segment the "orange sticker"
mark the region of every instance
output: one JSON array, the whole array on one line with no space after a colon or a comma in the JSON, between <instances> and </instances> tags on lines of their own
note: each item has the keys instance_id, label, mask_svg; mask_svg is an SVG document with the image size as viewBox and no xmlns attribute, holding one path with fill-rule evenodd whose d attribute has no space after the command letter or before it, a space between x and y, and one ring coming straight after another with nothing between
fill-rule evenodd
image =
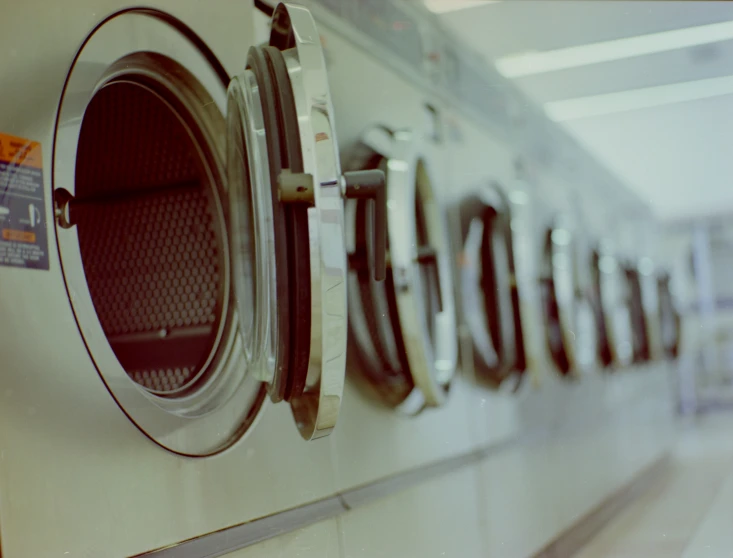
<instances>
[{"instance_id":1,"label":"orange sticker","mask_svg":"<svg viewBox=\"0 0 733 558\"><path fill-rule=\"evenodd\" d=\"M16 165L21 165L41 169L42 167L41 143L6 134L0 133L0 163L4 163Z\"/></svg>"},{"instance_id":2,"label":"orange sticker","mask_svg":"<svg viewBox=\"0 0 733 558\"><path fill-rule=\"evenodd\" d=\"M43 172L42 149L41 143L4 133L0 134L0 266L5 266L44 270L49 270L48 230L53 217L47 214L47 203Z\"/></svg>"},{"instance_id":3,"label":"orange sticker","mask_svg":"<svg viewBox=\"0 0 733 558\"><path fill-rule=\"evenodd\" d=\"M14 230L10 229L3 229L2 234L3 239L11 241L31 243L36 243L36 237L35 233L31 232Z\"/></svg>"}]
</instances>

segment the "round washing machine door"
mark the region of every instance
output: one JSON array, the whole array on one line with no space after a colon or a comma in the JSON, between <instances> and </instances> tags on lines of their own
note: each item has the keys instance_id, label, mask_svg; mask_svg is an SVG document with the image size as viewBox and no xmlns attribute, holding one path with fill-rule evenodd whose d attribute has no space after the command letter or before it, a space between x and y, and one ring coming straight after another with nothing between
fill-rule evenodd
<instances>
[{"instance_id":1,"label":"round washing machine door","mask_svg":"<svg viewBox=\"0 0 733 558\"><path fill-rule=\"evenodd\" d=\"M146 10L124 12L99 27L83 46L67 81L59 117L54 162L56 229L64 275L79 329L98 372L124 412L148 436L170 451L193 456L211 455L232 446L253 423L265 399L290 402L300 433L308 440L331 432L339 413L345 373L347 314L343 202L348 195L375 197L384 213L384 175L341 175L326 72L316 26L307 9L280 4L274 12L270 45L250 48L242 73L231 80L191 31L164 14Z\"/></svg>"},{"instance_id":2,"label":"round washing machine door","mask_svg":"<svg viewBox=\"0 0 733 558\"><path fill-rule=\"evenodd\" d=\"M388 265L386 282L373 281L369 257L373 250L368 224L371 208L363 201L350 203L347 209L350 258L349 323L363 376L384 402L412 415L427 406L442 405L456 370L457 352L457 336L447 228L441 205L429 175L428 162L423 158L412 134L378 127L369 131L363 139L364 157L359 159L359 165L366 169L383 169L386 175Z\"/></svg>"},{"instance_id":3,"label":"round washing machine door","mask_svg":"<svg viewBox=\"0 0 733 558\"><path fill-rule=\"evenodd\" d=\"M671 291L669 274L663 273L658 278L658 283L659 315L662 344L665 356L672 359L677 358L679 354L679 350L681 334L681 317L678 311Z\"/></svg>"},{"instance_id":4,"label":"round washing machine door","mask_svg":"<svg viewBox=\"0 0 733 558\"><path fill-rule=\"evenodd\" d=\"M523 350L518 291L516 285L510 210L508 201L499 188L495 187L481 196L471 196L462 202L460 212L463 243L460 266L460 289L462 315L473 342L474 367L478 379L496 388L513 372L523 372Z\"/></svg>"},{"instance_id":5,"label":"round washing machine door","mask_svg":"<svg viewBox=\"0 0 733 558\"><path fill-rule=\"evenodd\" d=\"M364 173L341 173L326 70L319 35L310 13L304 8L280 4L274 13L269 46L250 48L245 71L231 81L228 92L228 176L231 189L230 200L231 251L242 341L254 373L267 384L272 402L289 401L301 433L307 440L328 434L336 424L344 383L347 333L346 262L343 206L345 196L376 201L375 219L385 220L384 175L379 169ZM379 224L374 228L374 274L379 280L384 273L385 239Z\"/></svg>"},{"instance_id":6,"label":"round washing machine door","mask_svg":"<svg viewBox=\"0 0 733 558\"><path fill-rule=\"evenodd\" d=\"M626 366L631 363L633 355L633 347L631 313L625 293L623 270L614 256L602 246L593 252L593 261L594 283L598 305L598 319L600 335L599 350L599 357L604 366Z\"/></svg>"},{"instance_id":7,"label":"round washing machine door","mask_svg":"<svg viewBox=\"0 0 733 558\"><path fill-rule=\"evenodd\" d=\"M546 232L544 263L544 272L542 278L542 287L546 321L548 345L553 359L561 375L570 376L587 370L595 364L597 352L597 329L596 318L592 302L586 293L580 292L576 279L576 253L571 230L561 219Z\"/></svg>"},{"instance_id":8,"label":"round washing machine door","mask_svg":"<svg viewBox=\"0 0 733 558\"><path fill-rule=\"evenodd\" d=\"M632 330L633 362L638 363L649 361L651 357L651 353L647 325L647 321L643 303L641 277L638 269L632 265L626 265L624 269L626 277L626 294L627 304L630 310Z\"/></svg>"},{"instance_id":9,"label":"round washing machine door","mask_svg":"<svg viewBox=\"0 0 733 558\"><path fill-rule=\"evenodd\" d=\"M649 360L658 360L664 358L665 354L664 350L659 309L660 309L658 276L656 272L656 268L653 260L648 257L644 257L639 260L638 266L639 278L641 290L641 297L646 329L646 336L649 348Z\"/></svg>"}]
</instances>

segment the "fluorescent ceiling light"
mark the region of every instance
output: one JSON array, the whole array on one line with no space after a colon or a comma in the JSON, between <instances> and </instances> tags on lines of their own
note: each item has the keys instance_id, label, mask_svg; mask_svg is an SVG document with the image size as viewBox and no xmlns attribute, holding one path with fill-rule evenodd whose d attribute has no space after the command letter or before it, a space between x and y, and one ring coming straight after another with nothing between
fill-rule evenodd
<instances>
[{"instance_id":1,"label":"fluorescent ceiling light","mask_svg":"<svg viewBox=\"0 0 733 558\"><path fill-rule=\"evenodd\" d=\"M460 10L468 8L497 3L500 0L424 0L425 6L431 11L437 14L441 14Z\"/></svg>"},{"instance_id":2,"label":"fluorescent ceiling light","mask_svg":"<svg viewBox=\"0 0 733 558\"><path fill-rule=\"evenodd\" d=\"M733 39L733 21L717 23L620 39L582 45L541 52L531 52L513 55L495 60L498 71L506 77L513 78L555 71L645 55Z\"/></svg>"},{"instance_id":3,"label":"fluorescent ceiling light","mask_svg":"<svg viewBox=\"0 0 733 558\"><path fill-rule=\"evenodd\" d=\"M548 116L555 121L564 121L610 114L715 97L729 94L733 94L733 76L719 77L630 90L607 94L596 95L545 103L544 108Z\"/></svg>"}]
</instances>

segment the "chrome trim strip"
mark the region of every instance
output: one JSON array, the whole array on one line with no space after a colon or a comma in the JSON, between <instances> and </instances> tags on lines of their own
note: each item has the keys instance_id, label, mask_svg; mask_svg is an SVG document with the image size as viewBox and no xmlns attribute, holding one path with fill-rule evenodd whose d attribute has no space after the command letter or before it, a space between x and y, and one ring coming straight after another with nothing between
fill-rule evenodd
<instances>
[{"instance_id":1,"label":"chrome trim strip","mask_svg":"<svg viewBox=\"0 0 733 558\"><path fill-rule=\"evenodd\" d=\"M477 463L506 449L519 445L519 438L511 438L470 452L454 456L424 465L418 468L396 474L373 482L363 486L355 488L339 493L346 511L374 501L410 487L447 474L467 466Z\"/></svg>"},{"instance_id":2,"label":"chrome trim strip","mask_svg":"<svg viewBox=\"0 0 733 558\"><path fill-rule=\"evenodd\" d=\"M137 557L154 558L215 558L338 515L360 506L421 483L473 464L499 452L517 445L520 440L529 442L529 438L511 438L476 450L437 461L372 482L365 485L337 493L333 496L298 507L197 537L159 549L137 555Z\"/></svg>"},{"instance_id":3,"label":"chrome trim strip","mask_svg":"<svg viewBox=\"0 0 733 558\"><path fill-rule=\"evenodd\" d=\"M334 516L346 510L338 496L328 498L269 516L265 518L227 528L157 550L137 555L141 557L170 558L215 558L272 538Z\"/></svg>"},{"instance_id":4,"label":"chrome trim strip","mask_svg":"<svg viewBox=\"0 0 733 558\"><path fill-rule=\"evenodd\" d=\"M547 439L553 429L549 427L483 446L468 452L436 461L353 488L305 505L184 541L162 548L137 555L146 558L215 558L336 516L379 499L492 457L502 452L512 450L524 445L540 444ZM669 454L666 450L652 464L638 472L629 482L603 501L592 511L544 547L536 557L541 558L571 555L564 553L556 554L558 549L570 549L573 541L585 542L620 509L653 485L653 480L668 467ZM606 422L607 416L600 416L588 422L563 426L560 431L566 436L593 429Z\"/></svg>"}]
</instances>

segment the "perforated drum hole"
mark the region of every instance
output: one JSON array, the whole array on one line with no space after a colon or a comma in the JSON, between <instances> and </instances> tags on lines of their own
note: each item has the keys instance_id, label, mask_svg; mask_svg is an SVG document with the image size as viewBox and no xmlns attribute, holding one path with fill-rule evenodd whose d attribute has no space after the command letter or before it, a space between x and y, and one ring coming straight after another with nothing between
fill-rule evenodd
<instances>
[{"instance_id":1,"label":"perforated drum hole","mask_svg":"<svg viewBox=\"0 0 733 558\"><path fill-rule=\"evenodd\" d=\"M216 349L217 333L224 314L222 307L222 271L221 216L216 207L200 149L171 105L145 85L131 81L112 82L96 92L84 115L77 151L75 199L90 201L76 217L80 251L87 283L99 321L115 355L131 379L152 392L167 396L193 388Z\"/></svg>"}]
</instances>

